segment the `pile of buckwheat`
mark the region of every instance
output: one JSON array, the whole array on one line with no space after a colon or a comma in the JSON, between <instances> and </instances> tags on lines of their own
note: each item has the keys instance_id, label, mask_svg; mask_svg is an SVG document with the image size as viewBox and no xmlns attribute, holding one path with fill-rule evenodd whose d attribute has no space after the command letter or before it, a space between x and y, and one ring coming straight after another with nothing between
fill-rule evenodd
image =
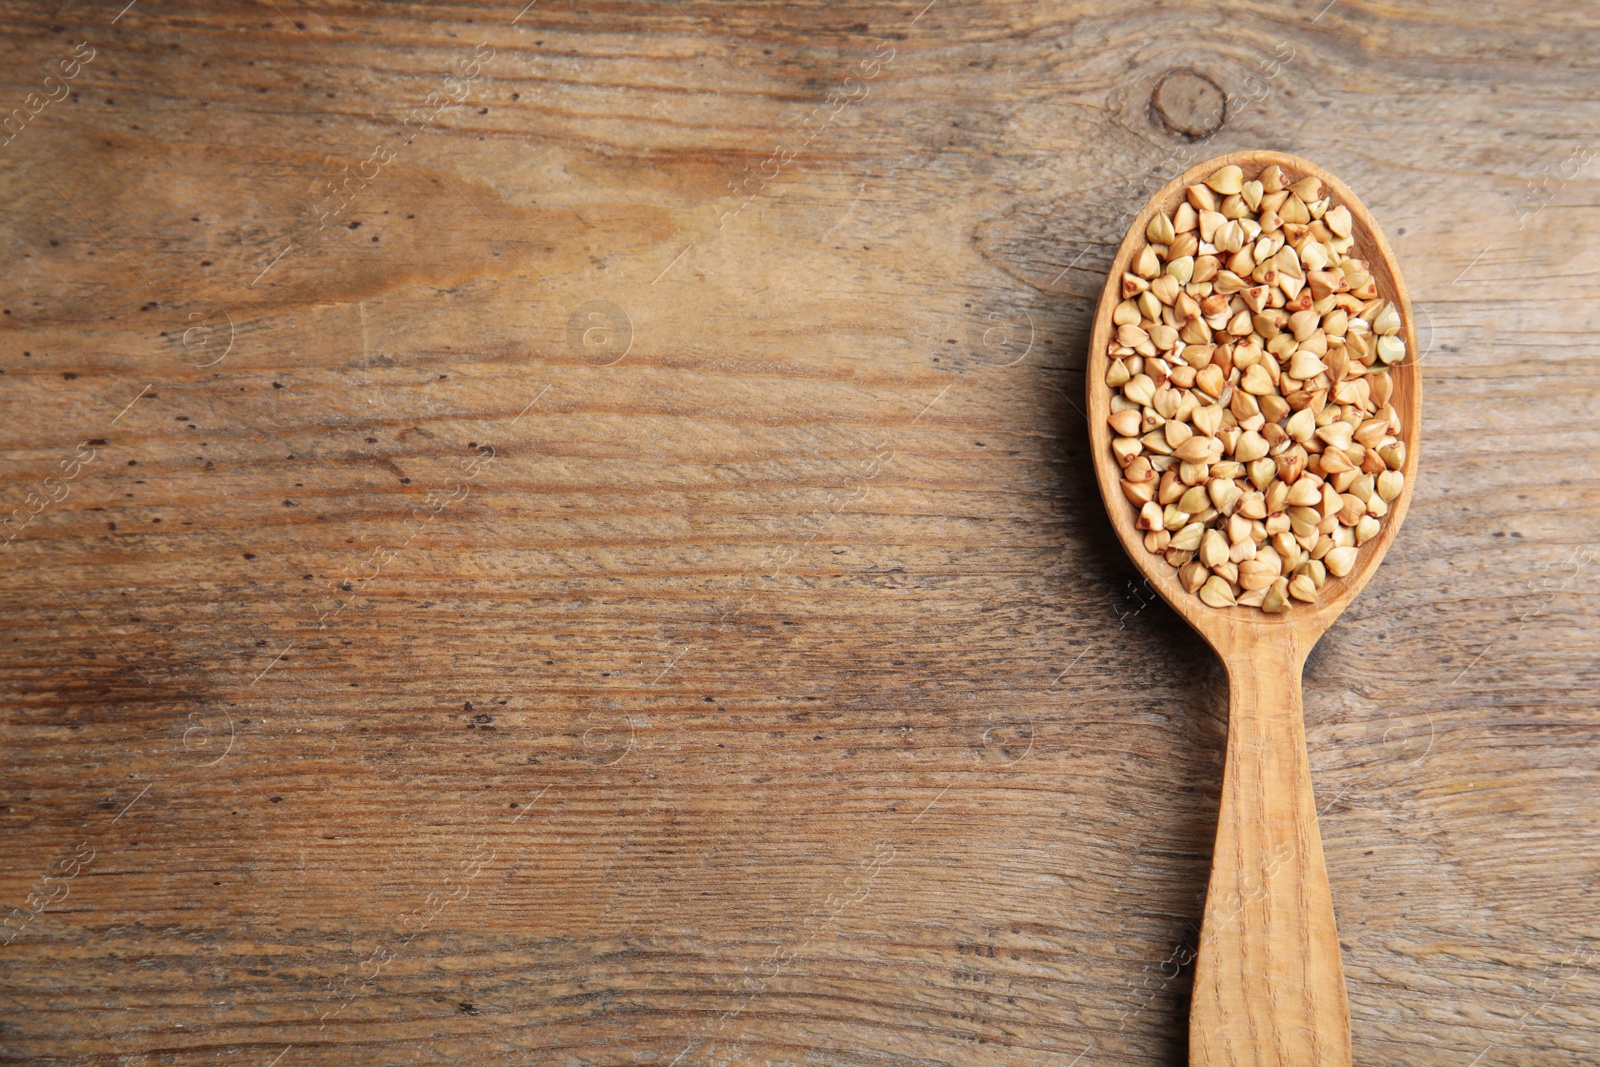
<instances>
[{"instance_id":1,"label":"pile of buckwheat","mask_svg":"<svg viewBox=\"0 0 1600 1067\"><path fill-rule=\"evenodd\" d=\"M1275 164L1248 181L1239 166L1225 166L1189 189L1173 213L1153 215L1123 277L1108 351L1111 445L1147 551L1165 556L1185 589L1211 607L1247 606L1273 613L1288 611L1291 599L1314 603L1328 576L1345 577L1402 490L1405 453L1388 367L1406 358L1399 308L1379 295L1367 262L1357 257L1349 208L1333 205L1317 177L1289 181Z\"/></svg>"}]
</instances>

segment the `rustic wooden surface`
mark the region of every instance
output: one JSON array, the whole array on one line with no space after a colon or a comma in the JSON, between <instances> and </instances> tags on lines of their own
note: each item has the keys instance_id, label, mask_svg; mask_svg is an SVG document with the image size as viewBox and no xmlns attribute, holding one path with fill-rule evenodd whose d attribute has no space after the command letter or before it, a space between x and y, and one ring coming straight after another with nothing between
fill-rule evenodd
<instances>
[{"instance_id":1,"label":"rustic wooden surface","mask_svg":"<svg viewBox=\"0 0 1600 1067\"><path fill-rule=\"evenodd\" d=\"M1405 527L1379 574L1313 653L1304 681L1310 755L1349 985L1357 1063L1492 1067L1600 1060L1595 554L1600 524L1595 54L1600 23L1585 5L1297 3L530 4L52 3L3 7L0 310L5 630L0 1062L163 1064L1180 1065L1193 949L1218 801L1227 683L1205 645L1135 581L1097 500L1079 406L1087 322L1128 213L1188 162L1240 147L1280 148L1316 160L1347 180L1387 228L1415 297L1425 353L1424 468Z\"/></svg>"}]
</instances>

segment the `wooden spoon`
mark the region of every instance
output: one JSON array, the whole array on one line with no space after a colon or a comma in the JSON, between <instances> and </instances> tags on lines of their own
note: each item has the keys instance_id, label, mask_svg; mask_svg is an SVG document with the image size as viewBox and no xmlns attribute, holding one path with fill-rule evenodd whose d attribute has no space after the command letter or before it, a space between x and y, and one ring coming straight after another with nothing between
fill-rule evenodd
<instances>
[{"instance_id":1,"label":"wooden spoon","mask_svg":"<svg viewBox=\"0 0 1600 1067\"><path fill-rule=\"evenodd\" d=\"M1198 1067L1349 1067L1351 1058L1349 1013L1332 902L1318 828L1302 718L1301 673L1309 650L1370 578L1396 536L1412 493L1418 458L1421 389L1412 309L1390 246L1367 210L1340 180L1308 161L1275 152L1234 152L1197 165L1164 187L1136 217L1115 258L1095 317L1087 362L1088 421L1098 480L1113 526L1136 567L1223 659L1230 682L1229 728L1219 821L1193 988L1189 1064ZM1188 188L1230 163L1242 168L1248 181L1272 163L1282 167L1286 185L1306 176L1318 177L1335 204L1345 204L1354 218L1355 255L1368 260L1380 295L1400 309L1408 358L1390 368L1406 452L1403 490L1345 579L1329 577L1316 604L1293 603L1288 613L1273 615L1248 607L1211 608L1183 589L1174 568L1144 548L1134 509L1119 489L1121 471L1110 448L1108 350L1124 270L1145 242L1146 227L1155 211L1173 212Z\"/></svg>"}]
</instances>

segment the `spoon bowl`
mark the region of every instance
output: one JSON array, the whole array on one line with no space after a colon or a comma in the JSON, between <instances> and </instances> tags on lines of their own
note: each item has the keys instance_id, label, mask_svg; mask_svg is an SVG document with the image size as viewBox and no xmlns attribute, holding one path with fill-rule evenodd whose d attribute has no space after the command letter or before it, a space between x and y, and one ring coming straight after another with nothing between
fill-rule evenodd
<instances>
[{"instance_id":1,"label":"spoon bowl","mask_svg":"<svg viewBox=\"0 0 1600 1067\"><path fill-rule=\"evenodd\" d=\"M1375 220L1343 182L1309 161L1274 151L1230 153L1199 164L1165 185L1137 215L1112 264L1092 328L1087 364L1088 423L1098 482L1114 529L1137 569L1222 658L1230 680L1229 731L1220 814L1192 998L1189 1063L1198 1067L1350 1067L1351 1057L1348 1005L1305 745L1299 680L1309 650L1370 579L1398 533L1414 487L1419 451L1421 384L1412 308L1392 250ZM1403 484L1376 536L1359 548L1355 563L1344 578L1329 576L1314 603L1296 603L1280 615L1245 606L1210 607L1185 590L1174 567L1144 547L1135 510L1123 494L1108 421L1112 391L1106 380L1122 277L1146 242L1146 227L1157 211L1170 215L1191 187L1228 165L1238 165L1248 180L1273 164L1281 168L1285 185L1306 177L1317 177L1334 205L1350 211L1355 254L1367 261L1379 294L1399 309L1407 359L1388 368L1394 384L1390 401L1402 422Z\"/></svg>"}]
</instances>

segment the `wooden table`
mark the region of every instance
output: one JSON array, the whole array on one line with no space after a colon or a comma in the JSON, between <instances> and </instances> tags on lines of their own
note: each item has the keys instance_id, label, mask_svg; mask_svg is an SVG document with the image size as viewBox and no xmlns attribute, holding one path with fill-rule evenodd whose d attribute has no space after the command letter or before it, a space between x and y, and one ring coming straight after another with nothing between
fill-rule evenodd
<instances>
[{"instance_id":1,"label":"wooden table","mask_svg":"<svg viewBox=\"0 0 1600 1067\"><path fill-rule=\"evenodd\" d=\"M1308 734L1362 1065L1550 1066L1600 1061L1597 527L1600 523L1595 54L1600 26L1588 5L1296 3L529 4L63 3L4 9L3 310L4 722L0 1063L944 1066L1182 1065L1190 967L1218 799L1226 684L1210 652L1132 577L1093 489L1081 404L1087 324L1109 255L1147 193L1189 163L1239 147L1288 149L1343 175L1387 227L1417 301L1425 348L1424 478L1383 571L1315 652L1305 677Z\"/></svg>"}]
</instances>

